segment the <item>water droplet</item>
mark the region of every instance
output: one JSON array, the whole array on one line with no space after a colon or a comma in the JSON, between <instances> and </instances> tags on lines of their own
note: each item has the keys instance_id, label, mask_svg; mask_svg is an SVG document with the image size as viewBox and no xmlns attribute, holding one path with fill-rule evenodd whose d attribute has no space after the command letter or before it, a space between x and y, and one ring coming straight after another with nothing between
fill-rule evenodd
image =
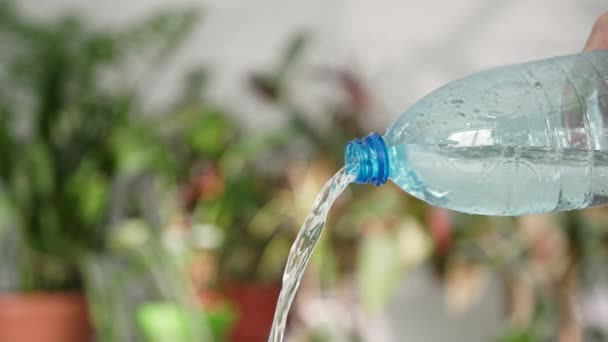
<instances>
[{"instance_id":1,"label":"water droplet","mask_svg":"<svg viewBox=\"0 0 608 342\"><path fill-rule=\"evenodd\" d=\"M447 125L447 122L445 121L444 120L443 125Z\"/></svg>"},{"instance_id":2,"label":"water droplet","mask_svg":"<svg viewBox=\"0 0 608 342\"><path fill-rule=\"evenodd\" d=\"M464 103L464 99L462 98L458 98L460 99L454 99L450 101L453 104L460 104Z\"/></svg>"},{"instance_id":3,"label":"water droplet","mask_svg":"<svg viewBox=\"0 0 608 342\"><path fill-rule=\"evenodd\" d=\"M468 121L466 124L466 127L470 127L471 125L470 121L469 123Z\"/></svg>"},{"instance_id":4,"label":"water droplet","mask_svg":"<svg viewBox=\"0 0 608 342\"><path fill-rule=\"evenodd\" d=\"M465 117L466 117L466 114L463 112L458 112L456 113L458 116Z\"/></svg>"},{"instance_id":5,"label":"water droplet","mask_svg":"<svg viewBox=\"0 0 608 342\"><path fill-rule=\"evenodd\" d=\"M479 109L475 109L474 108L473 113L477 114L481 112L480 111Z\"/></svg>"},{"instance_id":6,"label":"water droplet","mask_svg":"<svg viewBox=\"0 0 608 342\"><path fill-rule=\"evenodd\" d=\"M424 115L424 113L417 113L416 116L421 117L425 116Z\"/></svg>"},{"instance_id":7,"label":"water droplet","mask_svg":"<svg viewBox=\"0 0 608 342\"><path fill-rule=\"evenodd\" d=\"M495 118L503 114L501 113L503 112L496 110L490 110L487 114L486 112L486 116L490 118Z\"/></svg>"},{"instance_id":8,"label":"water droplet","mask_svg":"<svg viewBox=\"0 0 608 342\"><path fill-rule=\"evenodd\" d=\"M540 89L542 88L542 84L540 82L536 82L535 81L534 86L536 89Z\"/></svg>"}]
</instances>

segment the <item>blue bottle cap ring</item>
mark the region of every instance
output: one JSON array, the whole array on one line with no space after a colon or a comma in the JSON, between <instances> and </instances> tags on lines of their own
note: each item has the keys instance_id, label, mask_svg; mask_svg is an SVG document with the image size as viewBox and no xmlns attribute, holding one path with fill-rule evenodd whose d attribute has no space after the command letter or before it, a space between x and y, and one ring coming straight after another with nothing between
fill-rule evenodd
<instances>
[{"instance_id":1,"label":"blue bottle cap ring","mask_svg":"<svg viewBox=\"0 0 608 342\"><path fill-rule=\"evenodd\" d=\"M370 183L379 186L387 182L389 170L387 149L384 140L380 134L374 132L361 139L355 139L348 144L345 150L345 164L348 172L352 172L356 173L356 177L355 182L361 184L366 184Z\"/></svg>"}]
</instances>

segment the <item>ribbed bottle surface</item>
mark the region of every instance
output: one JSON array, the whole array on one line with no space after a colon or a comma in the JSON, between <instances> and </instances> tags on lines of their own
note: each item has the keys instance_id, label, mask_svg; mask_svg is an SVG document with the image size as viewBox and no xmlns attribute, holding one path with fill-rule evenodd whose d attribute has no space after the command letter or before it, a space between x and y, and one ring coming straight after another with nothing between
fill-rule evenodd
<instances>
[{"instance_id":1,"label":"ribbed bottle surface","mask_svg":"<svg viewBox=\"0 0 608 342\"><path fill-rule=\"evenodd\" d=\"M432 204L464 212L492 215L513 215L582 208L608 203L608 124L606 118L608 114L608 51L594 51L492 69L455 81L429 94L410 108L389 128L384 136L389 156L389 178L406 191Z\"/></svg>"}]
</instances>

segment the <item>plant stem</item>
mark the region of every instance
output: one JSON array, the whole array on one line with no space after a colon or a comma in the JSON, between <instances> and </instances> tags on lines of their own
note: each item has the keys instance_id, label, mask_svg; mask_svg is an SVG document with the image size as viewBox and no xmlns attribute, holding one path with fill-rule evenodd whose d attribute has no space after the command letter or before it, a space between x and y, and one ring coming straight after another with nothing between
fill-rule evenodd
<instances>
[{"instance_id":1,"label":"plant stem","mask_svg":"<svg viewBox=\"0 0 608 342\"><path fill-rule=\"evenodd\" d=\"M558 342L582 342L582 334L580 325L576 315L576 296L578 285L577 279L578 269L578 258L574 252L570 251L570 255L567 267L557 285L557 289L559 304L559 323Z\"/></svg>"}]
</instances>

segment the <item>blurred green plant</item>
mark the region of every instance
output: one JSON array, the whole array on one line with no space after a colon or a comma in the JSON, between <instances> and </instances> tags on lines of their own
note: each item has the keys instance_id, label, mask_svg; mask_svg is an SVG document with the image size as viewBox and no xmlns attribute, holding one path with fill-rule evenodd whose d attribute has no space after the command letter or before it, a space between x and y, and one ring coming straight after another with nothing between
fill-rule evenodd
<instances>
[{"instance_id":1,"label":"blurred green plant","mask_svg":"<svg viewBox=\"0 0 608 342\"><path fill-rule=\"evenodd\" d=\"M138 212L137 201L123 201L133 210L117 217L112 198L137 195L137 189L131 188L122 194L119 182L143 177L164 167L170 155L155 139L151 123L134 113L138 110L136 92L121 82L103 81L129 67L129 59L148 55L147 62L156 63L167 57L193 26L197 16L194 11L167 12L131 25L124 30L108 31L93 30L75 16L63 17L46 22L33 20L21 14L10 1L0 1L0 38L3 48L0 55L0 185L4 199L3 223L9 215L19 230L26 247L22 250L20 290L61 289L80 287L77 266L79 257L86 252L103 250L108 234L107 227L120 218Z\"/></svg>"},{"instance_id":2,"label":"blurred green plant","mask_svg":"<svg viewBox=\"0 0 608 342\"><path fill-rule=\"evenodd\" d=\"M0 287L25 291L80 289L84 278L96 323L110 341L138 340L139 334L119 332L113 323L116 316L125 327L135 324L129 292L136 279L152 286L146 289L158 300L189 291L178 280L180 272L172 267L171 257L160 243L161 228L173 223L186 229L201 223L224 233L219 253L220 282L278 282L292 241L313 198L305 190L321 186L342 164L343 147L349 139L367 134L365 115L370 112L371 97L353 70L317 69L311 72L320 82L334 84L344 96L343 104L322 104L327 126L322 130L309 121L310 116L287 89L306 49L308 36L300 33L290 40L272 69L252 75L248 83L260 98L286 114L286 128L253 135L243 131L225 110L202 97L208 76L204 69L192 71L167 115L142 114L135 84L130 84L135 60L147 78L169 57L197 21L195 11L167 12L114 31L94 30L74 16L41 22L22 16L9 1L0 1L0 157L0 254L18 254L19 267L0 267ZM608 236L605 211L562 214L543 221L483 217L437 211L391 187L376 188L351 186L338 202L311 264L320 276L318 287L335 286L346 279L354 278L361 302L371 313L380 310L400 281L400 274L431 259L449 299L451 292L469 292L487 270L504 280L510 301L507 315L511 321L499 341L534 341L555 338L555 327L572 326L577 279L584 285L595 282L594 273L605 264ZM13 272L21 276L13 285L6 281ZM173 207L176 186L182 208ZM522 310L518 298L530 294ZM475 302L472 297L461 309ZM588 336L602 336L599 331Z\"/></svg>"},{"instance_id":3,"label":"blurred green plant","mask_svg":"<svg viewBox=\"0 0 608 342\"><path fill-rule=\"evenodd\" d=\"M0 115L0 228L2 291L85 290L98 338L105 341L129 341L142 340L135 321L138 305L149 300L164 301L197 310L192 299L193 294L184 269L163 243L164 228L169 225L175 210L174 199L180 165L163 130L157 129L170 119L142 112L136 76L144 75L146 82L172 54L198 21L198 11L192 9L168 10L128 25L122 29L94 29L77 16L64 16L46 21L36 20L23 15L11 1L0 0ZM192 340L200 340L202 331L198 331ZM191 78L191 82L200 81L201 76Z\"/></svg>"},{"instance_id":4,"label":"blurred green plant","mask_svg":"<svg viewBox=\"0 0 608 342\"><path fill-rule=\"evenodd\" d=\"M246 136L235 123L231 121L223 111L208 105L189 105L172 117L172 123L168 123L167 133L172 141L178 166L178 183L183 184L182 199L185 211L190 213L192 224L204 223L214 225L223 232L224 237L220 255L221 278L236 280L260 280L259 263L265 247L277 235L273 233L275 227L268 227L269 231L255 232L254 218L273 199L278 183L270 174L263 172L257 164L264 154L277 149L288 136L268 135Z\"/></svg>"},{"instance_id":5,"label":"blurred green plant","mask_svg":"<svg viewBox=\"0 0 608 342\"><path fill-rule=\"evenodd\" d=\"M507 328L499 341L533 341L581 337L584 330L589 339L601 336L601 327L587 326L576 318L576 296L579 290L597 286L598 276L607 256L608 227L603 210L591 210L550 215L542 219L487 217L450 212L430 207L393 187L374 188L351 186L332 210L332 216L310 264L321 286L336 286L354 273L361 302L371 312L381 309L400 280L402 272L431 260L438 278L446 287L447 308L462 312L473 305L484 287L484 278L489 275L502 279L507 293ZM324 119L328 124L326 129L319 129L307 120L311 117L297 100L298 95L288 91L293 71L298 66L296 62L305 49L306 35L298 35L290 41L274 69L251 76L250 82L258 95L284 112L288 119L287 129L290 138L286 145L296 145L300 160L305 159L303 175L316 178L313 185L303 176L299 181L309 187L320 187L332 174L314 172L321 165L328 165L327 169L336 171L342 164L343 147L348 140L366 134L365 115L370 112L370 95L353 70L321 69L319 80L337 85L347 99L339 106L323 104ZM297 206L291 205L287 211L278 210L279 206L269 206L259 221L270 227L280 212L297 217ZM283 198L275 193L275 200L289 206ZM290 191L303 192L303 188L292 187ZM295 232L300 222L291 222Z\"/></svg>"}]
</instances>

